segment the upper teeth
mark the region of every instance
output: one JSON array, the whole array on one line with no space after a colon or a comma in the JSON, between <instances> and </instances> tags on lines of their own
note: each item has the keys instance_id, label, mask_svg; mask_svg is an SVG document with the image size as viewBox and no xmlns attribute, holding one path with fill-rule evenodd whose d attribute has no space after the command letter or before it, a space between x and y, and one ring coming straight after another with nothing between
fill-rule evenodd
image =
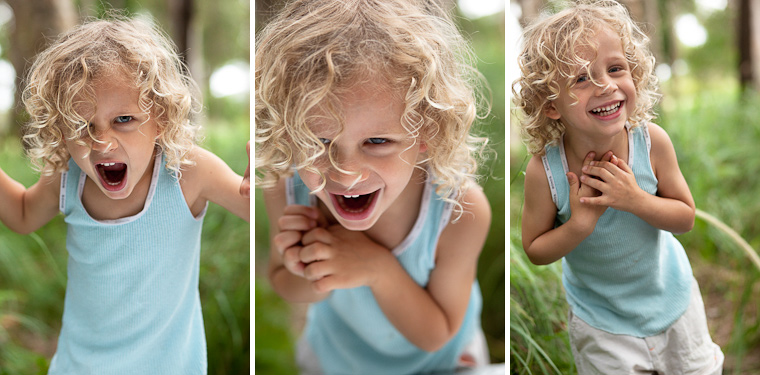
<instances>
[{"instance_id":1,"label":"upper teeth","mask_svg":"<svg viewBox=\"0 0 760 375\"><path fill-rule=\"evenodd\" d=\"M592 112L597 113L604 111L609 111L617 108L620 106L621 102L617 102L617 103L607 106L603 107L595 108L597 109L592 109Z\"/></svg>"},{"instance_id":2,"label":"upper teeth","mask_svg":"<svg viewBox=\"0 0 760 375\"><path fill-rule=\"evenodd\" d=\"M102 163L100 164L106 167L115 166L116 163Z\"/></svg>"},{"instance_id":3,"label":"upper teeth","mask_svg":"<svg viewBox=\"0 0 760 375\"><path fill-rule=\"evenodd\" d=\"M343 195L344 198L357 198L361 195Z\"/></svg>"}]
</instances>

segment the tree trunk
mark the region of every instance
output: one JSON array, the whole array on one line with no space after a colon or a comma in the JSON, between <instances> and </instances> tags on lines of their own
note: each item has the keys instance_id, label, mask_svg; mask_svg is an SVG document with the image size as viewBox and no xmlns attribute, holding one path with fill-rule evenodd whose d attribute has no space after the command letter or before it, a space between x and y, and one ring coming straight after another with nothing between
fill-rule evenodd
<instances>
[{"instance_id":1,"label":"tree trunk","mask_svg":"<svg viewBox=\"0 0 760 375\"><path fill-rule=\"evenodd\" d=\"M749 90L760 91L760 23L760 6L755 2L748 0L740 0L738 5L738 23L737 36L739 55L739 79L742 92L745 92Z\"/></svg>"},{"instance_id":2,"label":"tree trunk","mask_svg":"<svg viewBox=\"0 0 760 375\"><path fill-rule=\"evenodd\" d=\"M20 101L23 85L23 80L36 55L46 47L48 41L53 40L59 35L77 24L78 16L71 0L5 0L12 9L14 14L14 20L10 27L10 47L8 55L16 72L15 88L15 104L10 124L18 129L27 120L27 116Z\"/></svg>"},{"instance_id":3,"label":"tree trunk","mask_svg":"<svg viewBox=\"0 0 760 375\"><path fill-rule=\"evenodd\" d=\"M188 56L190 45L190 26L192 22L194 10L193 5L193 0L170 0L168 4L171 29L171 35L177 47L178 52L184 63L188 65Z\"/></svg>"}]
</instances>

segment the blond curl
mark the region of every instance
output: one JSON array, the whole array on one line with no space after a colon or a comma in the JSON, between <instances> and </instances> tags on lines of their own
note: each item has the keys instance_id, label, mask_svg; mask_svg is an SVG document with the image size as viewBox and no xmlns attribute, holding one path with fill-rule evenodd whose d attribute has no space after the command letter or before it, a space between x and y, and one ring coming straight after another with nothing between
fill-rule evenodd
<instances>
[{"instance_id":1,"label":"blond curl","mask_svg":"<svg viewBox=\"0 0 760 375\"><path fill-rule=\"evenodd\" d=\"M74 140L81 145L87 136L98 142L89 131L88 120L76 111L84 104L95 109L96 101L93 86L101 79L107 79L115 74L124 76L134 83L139 93L138 105L140 109L158 124L159 134L156 143L157 149L166 155L167 168L179 176L183 167L194 164L188 154L198 140L198 128L190 118L200 110L199 90L176 52L176 48L167 36L151 23L138 19L130 19L118 14L110 14L107 19L90 21L78 26L61 36L49 47L38 55L28 74L22 99L30 118L23 139L35 169L49 175L66 170L69 156L65 140Z\"/></svg>"},{"instance_id":2,"label":"blond curl","mask_svg":"<svg viewBox=\"0 0 760 375\"><path fill-rule=\"evenodd\" d=\"M649 38L632 19L624 6L613 0L581 0L557 14L544 16L524 29L523 36L523 48L517 59L521 75L513 84L513 95L516 109L522 111L521 132L529 152L535 155L542 155L546 146L557 141L566 130L562 121L548 118L545 113L548 105L559 96L561 83L565 83L565 89L569 92L578 73L578 67L585 67L587 75L591 61L583 57L584 53L591 50L595 56L597 48L595 34L604 28L610 29L620 37L625 56L631 68L631 73L636 92L636 102L628 121L634 127L655 117L654 106L659 98L657 83L657 78L654 74L654 58L648 47Z\"/></svg>"},{"instance_id":3,"label":"blond curl","mask_svg":"<svg viewBox=\"0 0 760 375\"><path fill-rule=\"evenodd\" d=\"M435 178L438 194L454 204L461 214L463 205L457 199L477 181L477 169L488 139L471 134L473 124L478 118L478 107L489 111L484 92L485 80L474 68L474 55L446 12L432 1L388 0L312 0L291 2L263 29L257 40L255 68L256 183L264 188L273 186L280 178L290 176L294 167L321 174L314 164L327 152L334 167L340 170L329 149L314 135L309 126L317 116L328 116L343 127L339 96L357 84L378 82L399 95L405 105L401 123L412 138L427 143L427 157L417 165L430 171Z\"/></svg>"}]
</instances>

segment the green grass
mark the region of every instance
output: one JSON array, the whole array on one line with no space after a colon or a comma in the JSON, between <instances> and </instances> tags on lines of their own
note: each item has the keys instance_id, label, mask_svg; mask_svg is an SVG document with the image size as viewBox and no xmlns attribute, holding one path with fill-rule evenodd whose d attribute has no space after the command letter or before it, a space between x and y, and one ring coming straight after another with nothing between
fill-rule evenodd
<instances>
[{"instance_id":1,"label":"green grass","mask_svg":"<svg viewBox=\"0 0 760 375\"><path fill-rule=\"evenodd\" d=\"M0 349L0 374L45 374L59 330L65 290L67 253L65 248L66 226L60 214L55 219L33 234L26 236L18 235L0 224ZM250 225L216 205L211 204L204 220L199 285L208 348L209 374L235 374L248 373L250 366ZM202 145L217 154L241 175L248 164L244 145L249 138L249 121L245 118L231 123L211 119L205 128L206 138ZM38 178L28 165L17 138L7 137L0 141L0 168L26 186L33 184Z\"/></svg>"},{"instance_id":2,"label":"green grass","mask_svg":"<svg viewBox=\"0 0 760 375\"><path fill-rule=\"evenodd\" d=\"M760 153L757 146L760 142L760 97L752 95L742 98L732 85L711 86L684 78L676 88L670 86L656 120L670 135L677 153L680 167L689 185L698 208L716 217L735 231L755 249L760 248L760 223L756 218L760 212L760 200L756 197L760 188ZM524 146L511 149L510 218L511 244L510 275L510 358L512 374L565 374L574 371L566 330L567 309L560 278L561 266L557 263L543 268L529 263L522 249L520 237L520 215L523 199L523 173L526 159ZM754 374L759 371L757 357L760 351L760 310L756 298L760 289L760 273L735 241L714 225L698 217L693 231L677 237L686 249L704 297L711 333L726 355L724 374ZM747 359L754 355L754 362Z\"/></svg>"}]
</instances>

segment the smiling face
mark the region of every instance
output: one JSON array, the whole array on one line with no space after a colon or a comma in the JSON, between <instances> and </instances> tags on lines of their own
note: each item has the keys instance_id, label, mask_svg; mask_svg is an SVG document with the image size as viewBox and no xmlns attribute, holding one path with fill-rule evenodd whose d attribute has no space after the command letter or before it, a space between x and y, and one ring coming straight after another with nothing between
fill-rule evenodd
<instances>
[{"instance_id":1,"label":"smiling face","mask_svg":"<svg viewBox=\"0 0 760 375\"><path fill-rule=\"evenodd\" d=\"M597 48L595 59L592 51L584 51L583 57L591 61L588 72L584 67L577 67L578 71L569 89L564 81L560 83L560 93L558 98L550 103L546 110L547 117L564 122L567 133L581 132L590 137L615 135L621 131L635 107L636 91L629 64L623 51L620 37L610 29L606 27L596 31Z\"/></svg>"},{"instance_id":2,"label":"smiling face","mask_svg":"<svg viewBox=\"0 0 760 375\"><path fill-rule=\"evenodd\" d=\"M366 230L372 227L385 212L392 206L408 187L420 153L425 151L426 147L421 141L411 137L400 121L404 108L404 102L387 89L376 85L355 85L339 97L345 126L342 132L338 123L328 116L321 116L309 126L312 131L332 153L334 164L325 152L314 165L324 177L324 188L315 193L341 225L350 230ZM323 182L320 174L302 168L298 173L310 190L317 191Z\"/></svg>"},{"instance_id":3,"label":"smiling face","mask_svg":"<svg viewBox=\"0 0 760 375\"><path fill-rule=\"evenodd\" d=\"M83 118L90 119L88 130L84 130L78 139L66 139L66 145L73 160L98 187L103 194L111 199L126 199L141 181L149 180L154 158L158 126L148 113L143 112L138 104L139 92L136 86L122 75L112 74L102 77L93 83L95 98L95 108L89 105L83 105L77 111Z\"/></svg>"}]
</instances>

